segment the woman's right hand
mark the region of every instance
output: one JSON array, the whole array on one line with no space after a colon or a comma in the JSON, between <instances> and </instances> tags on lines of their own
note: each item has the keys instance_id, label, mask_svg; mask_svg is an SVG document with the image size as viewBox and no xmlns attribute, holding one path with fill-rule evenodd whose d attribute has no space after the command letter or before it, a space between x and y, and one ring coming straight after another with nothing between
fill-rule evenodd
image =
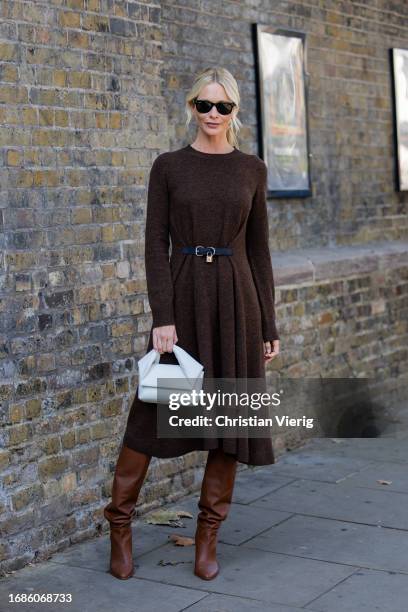
<instances>
[{"instance_id":1,"label":"woman's right hand","mask_svg":"<svg viewBox=\"0 0 408 612\"><path fill-rule=\"evenodd\" d=\"M161 354L165 352L173 352L173 344L177 342L178 338L176 333L176 329L174 324L172 324L153 328L153 348Z\"/></svg>"}]
</instances>

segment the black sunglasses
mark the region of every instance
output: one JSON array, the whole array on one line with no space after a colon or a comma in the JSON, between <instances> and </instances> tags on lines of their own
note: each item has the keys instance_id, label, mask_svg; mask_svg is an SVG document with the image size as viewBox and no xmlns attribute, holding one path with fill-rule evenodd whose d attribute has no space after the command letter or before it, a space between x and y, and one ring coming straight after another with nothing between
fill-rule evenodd
<instances>
[{"instance_id":1,"label":"black sunglasses","mask_svg":"<svg viewBox=\"0 0 408 612\"><path fill-rule=\"evenodd\" d=\"M207 113L211 110L213 106L216 106L217 111L222 115L228 115L233 111L233 107L237 105L233 102L219 102L215 103L208 100L202 100L195 98L192 100L196 108L199 113Z\"/></svg>"}]
</instances>

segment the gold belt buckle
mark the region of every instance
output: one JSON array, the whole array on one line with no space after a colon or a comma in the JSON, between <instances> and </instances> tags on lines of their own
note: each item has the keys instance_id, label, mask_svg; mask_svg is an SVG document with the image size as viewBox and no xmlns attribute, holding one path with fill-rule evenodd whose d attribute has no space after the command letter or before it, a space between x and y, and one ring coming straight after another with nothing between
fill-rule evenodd
<instances>
[{"instance_id":1,"label":"gold belt buckle","mask_svg":"<svg viewBox=\"0 0 408 612\"><path fill-rule=\"evenodd\" d=\"M213 261L213 257L215 253L215 248L213 247L209 247L207 248L213 249L213 253L208 253L207 251L206 258L206 262L212 263Z\"/></svg>"}]
</instances>

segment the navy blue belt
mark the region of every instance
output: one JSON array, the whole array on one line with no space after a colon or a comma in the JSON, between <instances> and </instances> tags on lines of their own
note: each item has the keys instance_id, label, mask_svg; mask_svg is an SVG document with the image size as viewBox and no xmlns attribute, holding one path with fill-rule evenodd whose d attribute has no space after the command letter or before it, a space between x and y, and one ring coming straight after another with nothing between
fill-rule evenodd
<instances>
[{"instance_id":1,"label":"navy blue belt","mask_svg":"<svg viewBox=\"0 0 408 612\"><path fill-rule=\"evenodd\" d=\"M231 247L219 247L196 245L198 246L186 246L182 247L182 253L193 254L200 256L206 255L206 262L212 263L214 255L232 255L233 251Z\"/></svg>"}]
</instances>

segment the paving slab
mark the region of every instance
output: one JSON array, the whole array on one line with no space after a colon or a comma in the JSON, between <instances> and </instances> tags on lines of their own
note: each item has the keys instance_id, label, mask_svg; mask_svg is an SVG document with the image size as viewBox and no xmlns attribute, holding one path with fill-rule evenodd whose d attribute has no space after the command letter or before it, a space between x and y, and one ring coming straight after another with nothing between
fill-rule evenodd
<instances>
[{"instance_id":1,"label":"paving slab","mask_svg":"<svg viewBox=\"0 0 408 612\"><path fill-rule=\"evenodd\" d=\"M293 481L294 477L279 474L277 469L278 463L273 465L254 469L247 469L237 474L232 499L233 503L248 504L254 501L266 493L271 492Z\"/></svg>"},{"instance_id":2,"label":"paving slab","mask_svg":"<svg viewBox=\"0 0 408 612\"><path fill-rule=\"evenodd\" d=\"M359 472L364 469L371 466L375 466L375 462L371 460L345 456L328 455L327 451L322 451L318 449L311 449L294 452L289 452L280 459L278 463L274 464L271 469L273 475L290 476L294 479L305 479L336 483L347 477Z\"/></svg>"},{"instance_id":3,"label":"paving slab","mask_svg":"<svg viewBox=\"0 0 408 612\"><path fill-rule=\"evenodd\" d=\"M348 521L365 524L380 525L404 530L408 530L408 494L350 486L344 487L337 484L299 480L287 485L275 491L252 503L251 506L266 507L272 509L314 516Z\"/></svg>"},{"instance_id":4,"label":"paving slab","mask_svg":"<svg viewBox=\"0 0 408 612\"><path fill-rule=\"evenodd\" d=\"M209 594L196 603L186 608L186 612L267 612L294 612L304 612L304 608L268 603L267 609L264 602L259 602L255 600L246 598L213 594Z\"/></svg>"},{"instance_id":5,"label":"paving slab","mask_svg":"<svg viewBox=\"0 0 408 612\"><path fill-rule=\"evenodd\" d=\"M221 568L218 576L204 586L208 592L245 597L269 603L278 603L295 606L302 606L349 576L356 569L349 566L278 554L220 543L217 547L217 557ZM138 577L168 584L183 586L195 589L203 588L203 581L193 574L194 547L175 547L170 544L145 555L139 559Z\"/></svg>"},{"instance_id":6,"label":"paving slab","mask_svg":"<svg viewBox=\"0 0 408 612\"><path fill-rule=\"evenodd\" d=\"M344 521L295 515L282 523L268 530L246 542L243 547L254 548L274 552L336 563L347 564L372 569L387 570L408 573L408 532L390 528L362 525Z\"/></svg>"},{"instance_id":7,"label":"paving slab","mask_svg":"<svg viewBox=\"0 0 408 612\"><path fill-rule=\"evenodd\" d=\"M218 534L218 540L227 544L238 545L248 540L292 516L292 513L272 510L268 508L257 507L233 503L230 509L227 519L221 523ZM177 533L184 536L194 537L196 526L196 520L199 510L190 507L193 505L189 499L185 503L181 502L177 502L177 509L181 509L189 511L193 514L194 519L182 518L184 527L160 526L164 533L168 534L173 533Z\"/></svg>"},{"instance_id":8,"label":"paving slab","mask_svg":"<svg viewBox=\"0 0 408 612\"><path fill-rule=\"evenodd\" d=\"M128 580L118 580L106 572L65 566L47 561L38 565L25 567L17 573L0 581L0 610L7 612L13 610L20 612L37 612L67 610L74 612L155 612L162 608L165 601L165 612L178 612L206 595L204 590L189 589L132 578ZM17 594L54 593L72 593L72 603L9 603L9 593Z\"/></svg>"},{"instance_id":9,"label":"paving slab","mask_svg":"<svg viewBox=\"0 0 408 612\"><path fill-rule=\"evenodd\" d=\"M342 486L347 486L360 487L398 492L404 493L408 493L408 470L406 464L401 464L386 462L377 463L373 466L369 466L354 474L350 474L343 480L338 482Z\"/></svg>"},{"instance_id":10,"label":"paving slab","mask_svg":"<svg viewBox=\"0 0 408 612\"><path fill-rule=\"evenodd\" d=\"M306 606L305 609L321 612L406 612L408 599L408 576L400 574L361 569L347 579Z\"/></svg>"},{"instance_id":11,"label":"paving slab","mask_svg":"<svg viewBox=\"0 0 408 612\"><path fill-rule=\"evenodd\" d=\"M52 562L75 567L91 569L101 571L107 571L109 567L110 551L110 536L105 534L91 541L75 544L70 547L66 550L52 555L50 559ZM132 527L133 547L133 555L134 559L163 545L168 543L168 532L157 527L144 524L140 518L138 521L134 522Z\"/></svg>"},{"instance_id":12,"label":"paving slab","mask_svg":"<svg viewBox=\"0 0 408 612\"><path fill-rule=\"evenodd\" d=\"M378 462L386 461L406 464L408 461L408 438L403 438L399 439L388 437L380 438L315 438L309 443L311 448L327 451L330 456L336 455L344 457L365 459Z\"/></svg>"}]
</instances>

